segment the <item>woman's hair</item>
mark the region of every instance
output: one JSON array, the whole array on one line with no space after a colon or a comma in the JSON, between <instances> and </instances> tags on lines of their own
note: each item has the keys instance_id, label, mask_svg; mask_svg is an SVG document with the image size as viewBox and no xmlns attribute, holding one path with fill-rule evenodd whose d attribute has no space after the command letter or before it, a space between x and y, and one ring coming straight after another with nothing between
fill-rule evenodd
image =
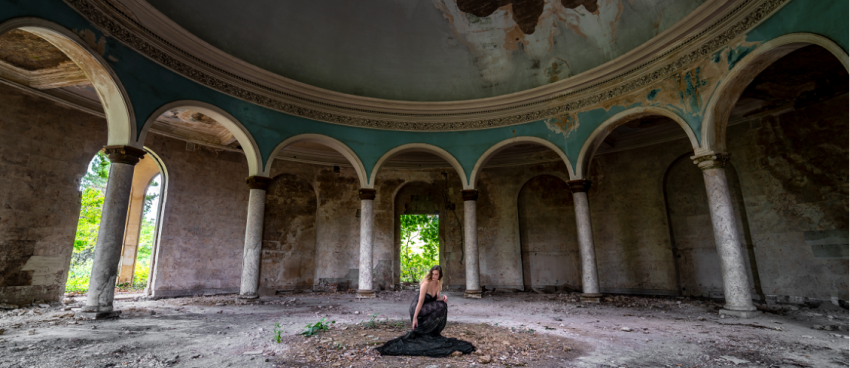
<instances>
[{"instance_id":1,"label":"woman's hair","mask_svg":"<svg viewBox=\"0 0 850 368\"><path fill-rule=\"evenodd\" d=\"M429 281L432 281L432 274L435 270L439 272L439 279L438 277L437 281L441 291L442 286L442 282L443 274L442 267L439 265L435 265L426 273L422 279L421 284L424 284Z\"/></svg>"}]
</instances>

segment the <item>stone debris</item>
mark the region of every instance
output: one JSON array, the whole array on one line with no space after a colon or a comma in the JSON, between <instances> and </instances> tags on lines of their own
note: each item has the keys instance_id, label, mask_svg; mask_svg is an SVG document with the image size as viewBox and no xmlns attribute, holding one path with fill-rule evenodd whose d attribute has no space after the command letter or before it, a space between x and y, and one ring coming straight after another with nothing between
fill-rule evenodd
<instances>
[{"instance_id":1,"label":"stone debris","mask_svg":"<svg viewBox=\"0 0 850 368\"><path fill-rule=\"evenodd\" d=\"M720 358L724 359L733 363L737 365L738 364L747 364L751 362L749 361L744 359L740 359L732 356L720 356Z\"/></svg>"},{"instance_id":2,"label":"stone debris","mask_svg":"<svg viewBox=\"0 0 850 368\"><path fill-rule=\"evenodd\" d=\"M627 327L623 327L622 326L621 331L628 332L632 332L633 330L631 328Z\"/></svg>"},{"instance_id":3,"label":"stone debris","mask_svg":"<svg viewBox=\"0 0 850 368\"><path fill-rule=\"evenodd\" d=\"M485 364L491 363L492 359L490 355L483 355L478 357L478 363Z\"/></svg>"}]
</instances>

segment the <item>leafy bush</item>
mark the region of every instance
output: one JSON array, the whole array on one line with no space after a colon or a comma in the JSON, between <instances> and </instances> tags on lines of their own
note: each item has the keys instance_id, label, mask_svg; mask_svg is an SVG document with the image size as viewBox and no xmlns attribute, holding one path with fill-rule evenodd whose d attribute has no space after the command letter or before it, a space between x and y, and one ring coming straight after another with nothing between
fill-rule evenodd
<instances>
[{"instance_id":1,"label":"leafy bush","mask_svg":"<svg viewBox=\"0 0 850 368\"><path fill-rule=\"evenodd\" d=\"M432 266L439 264L439 220L437 215L402 215L400 219L401 244L400 249L401 257L401 281L415 283L419 281Z\"/></svg>"}]
</instances>

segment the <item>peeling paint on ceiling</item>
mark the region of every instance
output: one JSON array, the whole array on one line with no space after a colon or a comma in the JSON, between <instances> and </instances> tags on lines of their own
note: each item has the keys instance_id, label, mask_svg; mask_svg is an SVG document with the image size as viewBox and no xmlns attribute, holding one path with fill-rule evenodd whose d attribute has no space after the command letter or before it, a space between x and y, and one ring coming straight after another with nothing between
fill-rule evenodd
<instances>
[{"instance_id":1,"label":"peeling paint on ceiling","mask_svg":"<svg viewBox=\"0 0 850 368\"><path fill-rule=\"evenodd\" d=\"M243 2L220 0L147 0L150 4L191 33L227 53L267 70L303 83L343 93L395 100L422 101L457 101L499 96L538 87L573 76L615 59L647 41L695 10L704 0L446 0L416 1L380 0L369 1L335 0L316 2L280 2L273 0L254 0Z\"/></svg>"}]
</instances>

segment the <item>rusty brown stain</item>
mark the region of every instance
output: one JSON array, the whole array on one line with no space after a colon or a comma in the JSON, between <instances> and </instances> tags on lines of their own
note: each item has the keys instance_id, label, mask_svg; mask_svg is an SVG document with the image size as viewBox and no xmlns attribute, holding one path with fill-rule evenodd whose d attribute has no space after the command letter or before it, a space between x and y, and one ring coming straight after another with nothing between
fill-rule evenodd
<instances>
[{"instance_id":1,"label":"rusty brown stain","mask_svg":"<svg viewBox=\"0 0 850 368\"><path fill-rule=\"evenodd\" d=\"M597 0L561 0L561 4L566 8L571 9L575 9L580 6L584 6L587 11L592 13L596 13L598 11L598 7Z\"/></svg>"},{"instance_id":2,"label":"rusty brown stain","mask_svg":"<svg viewBox=\"0 0 850 368\"><path fill-rule=\"evenodd\" d=\"M0 60L20 68L30 71L52 68L56 67L63 63L71 61L64 53L47 41L36 35L19 29L15 29L0 35Z\"/></svg>"},{"instance_id":3,"label":"rusty brown stain","mask_svg":"<svg viewBox=\"0 0 850 368\"><path fill-rule=\"evenodd\" d=\"M472 14L478 17L486 17L492 14L498 9L503 7L511 13L513 19L524 34L533 34L545 4L545 0L457 0L458 9L466 13Z\"/></svg>"}]
</instances>

